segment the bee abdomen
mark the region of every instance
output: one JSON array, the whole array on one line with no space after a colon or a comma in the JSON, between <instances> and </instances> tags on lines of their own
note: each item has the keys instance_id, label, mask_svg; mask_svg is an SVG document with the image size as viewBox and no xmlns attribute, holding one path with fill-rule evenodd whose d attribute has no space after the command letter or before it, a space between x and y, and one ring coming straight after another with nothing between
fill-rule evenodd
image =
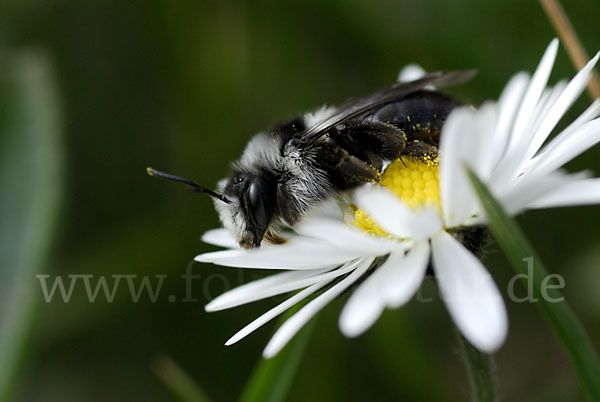
<instances>
[{"instance_id":1,"label":"bee abdomen","mask_svg":"<svg viewBox=\"0 0 600 402\"><path fill-rule=\"evenodd\" d=\"M438 92L428 91L418 91L406 97L399 101L385 105L368 118L376 121L380 121L393 125L403 131L406 135L408 140L419 140L427 143L431 145L438 146L441 129L450 112L456 107L463 105L449 96Z\"/></svg>"}]
</instances>

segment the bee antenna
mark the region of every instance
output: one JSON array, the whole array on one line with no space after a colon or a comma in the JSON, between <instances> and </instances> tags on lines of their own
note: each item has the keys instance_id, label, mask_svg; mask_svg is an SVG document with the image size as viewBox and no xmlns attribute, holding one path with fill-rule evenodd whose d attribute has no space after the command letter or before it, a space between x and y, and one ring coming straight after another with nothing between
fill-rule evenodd
<instances>
[{"instance_id":1,"label":"bee antenna","mask_svg":"<svg viewBox=\"0 0 600 402\"><path fill-rule=\"evenodd\" d=\"M170 181L179 182L187 185L195 192L203 193L208 195L213 198L217 199L228 204L232 202L222 194L218 193L214 191L199 185L191 180L170 174L154 169L150 167L147 167L146 170L149 176L155 177Z\"/></svg>"}]
</instances>

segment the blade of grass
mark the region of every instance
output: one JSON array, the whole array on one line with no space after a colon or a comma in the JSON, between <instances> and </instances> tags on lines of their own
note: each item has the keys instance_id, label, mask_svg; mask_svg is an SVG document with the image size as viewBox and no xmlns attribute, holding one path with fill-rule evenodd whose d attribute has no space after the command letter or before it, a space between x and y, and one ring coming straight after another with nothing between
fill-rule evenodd
<instances>
[{"instance_id":1,"label":"blade of grass","mask_svg":"<svg viewBox=\"0 0 600 402\"><path fill-rule=\"evenodd\" d=\"M285 400L288 391L292 383L293 377L300 363L305 348L315 324L315 319L312 319L276 356L270 359L259 361L252 374L240 398L240 402L276 402ZM288 318L301 307L297 306L284 316L280 322Z\"/></svg>"},{"instance_id":2,"label":"blade of grass","mask_svg":"<svg viewBox=\"0 0 600 402\"><path fill-rule=\"evenodd\" d=\"M40 293L35 275L42 271L50 248L61 192L61 169L62 151L60 141L60 116L53 75L47 59L43 53L31 50L8 56L0 67L0 189L0 214L2 221L0 228L0 401L9 400L17 382L18 372L22 362Z\"/></svg>"},{"instance_id":3,"label":"blade of grass","mask_svg":"<svg viewBox=\"0 0 600 402\"><path fill-rule=\"evenodd\" d=\"M195 381L168 356L161 355L156 358L153 366L153 370L155 373L176 396L183 402L210 402L211 400Z\"/></svg>"},{"instance_id":4,"label":"blade of grass","mask_svg":"<svg viewBox=\"0 0 600 402\"><path fill-rule=\"evenodd\" d=\"M567 51L577 71L581 70L589 61L590 59L581 42L576 33L574 28L558 0L539 0L542 6L552 24L559 36L561 40L565 45ZM596 71L592 71L592 75L587 87L590 98L593 101L600 97L600 77Z\"/></svg>"},{"instance_id":5,"label":"blade of grass","mask_svg":"<svg viewBox=\"0 0 600 402\"><path fill-rule=\"evenodd\" d=\"M558 290L548 286L543 293L542 286L549 273L516 223L508 217L502 208L486 187L473 172L469 171L469 176L485 210L492 233L516 272L526 281L528 267L522 262L526 258L531 258L533 290L533 296L538 299L536 305L563 346L574 368L576 374L587 396L593 401L600 401L600 364L594 348L580 323ZM551 300L563 300L559 302L551 302Z\"/></svg>"}]
</instances>

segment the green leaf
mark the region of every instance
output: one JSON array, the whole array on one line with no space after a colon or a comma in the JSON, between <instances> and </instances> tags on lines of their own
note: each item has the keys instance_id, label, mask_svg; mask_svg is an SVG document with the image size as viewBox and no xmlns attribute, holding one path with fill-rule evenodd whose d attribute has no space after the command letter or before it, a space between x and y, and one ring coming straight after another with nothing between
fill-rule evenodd
<instances>
[{"instance_id":1,"label":"green leaf","mask_svg":"<svg viewBox=\"0 0 600 402\"><path fill-rule=\"evenodd\" d=\"M48 255L62 187L61 176L60 113L52 73L45 55L36 51L27 51L5 57L0 65L0 189L0 214L2 221L0 228L0 400L7 400L14 387L36 307L40 295L39 282L35 275L42 272Z\"/></svg>"},{"instance_id":2,"label":"green leaf","mask_svg":"<svg viewBox=\"0 0 600 402\"><path fill-rule=\"evenodd\" d=\"M473 172L469 171L471 181L480 199L486 213L492 233L509 260L514 269L524 281L527 287L527 274L531 278L533 286L533 297L538 299L536 305L565 349L586 394L593 401L600 401L600 365L595 351L584 330L558 289L550 287L543 291L543 285L548 273L539 256L535 253L531 245L515 222L507 216L505 212L486 187ZM528 272L528 267L524 260L530 263L532 272ZM550 300L562 300L554 303Z\"/></svg>"},{"instance_id":3,"label":"green leaf","mask_svg":"<svg viewBox=\"0 0 600 402\"><path fill-rule=\"evenodd\" d=\"M254 370L240 398L241 402L276 402L284 400L292 383L293 377L301 360L305 348L316 322L314 317L277 355L270 359L260 361ZM297 309L293 309L283 318L288 318L294 313Z\"/></svg>"}]
</instances>

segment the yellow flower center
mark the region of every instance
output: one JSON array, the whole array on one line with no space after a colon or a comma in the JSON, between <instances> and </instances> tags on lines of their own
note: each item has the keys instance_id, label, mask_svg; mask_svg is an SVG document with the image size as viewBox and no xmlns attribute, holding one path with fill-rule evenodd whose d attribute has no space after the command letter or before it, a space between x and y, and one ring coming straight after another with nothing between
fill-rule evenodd
<instances>
[{"instance_id":1,"label":"yellow flower center","mask_svg":"<svg viewBox=\"0 0 600 402\"><path fill-rule=\"evenodd\" d=\"M412 159L406 158L398 159L388 165L382 174L379 184L391 190L398 196L409 206L416 209L424 205L433 206L441 210L439 191L438 170L438 158L426 157L422 159ZM362 230L373 235L388 236L388 234L371 220L364 211L357 209L354 212L355 219L353 224Z\"/></svg>"}]
</instances>

